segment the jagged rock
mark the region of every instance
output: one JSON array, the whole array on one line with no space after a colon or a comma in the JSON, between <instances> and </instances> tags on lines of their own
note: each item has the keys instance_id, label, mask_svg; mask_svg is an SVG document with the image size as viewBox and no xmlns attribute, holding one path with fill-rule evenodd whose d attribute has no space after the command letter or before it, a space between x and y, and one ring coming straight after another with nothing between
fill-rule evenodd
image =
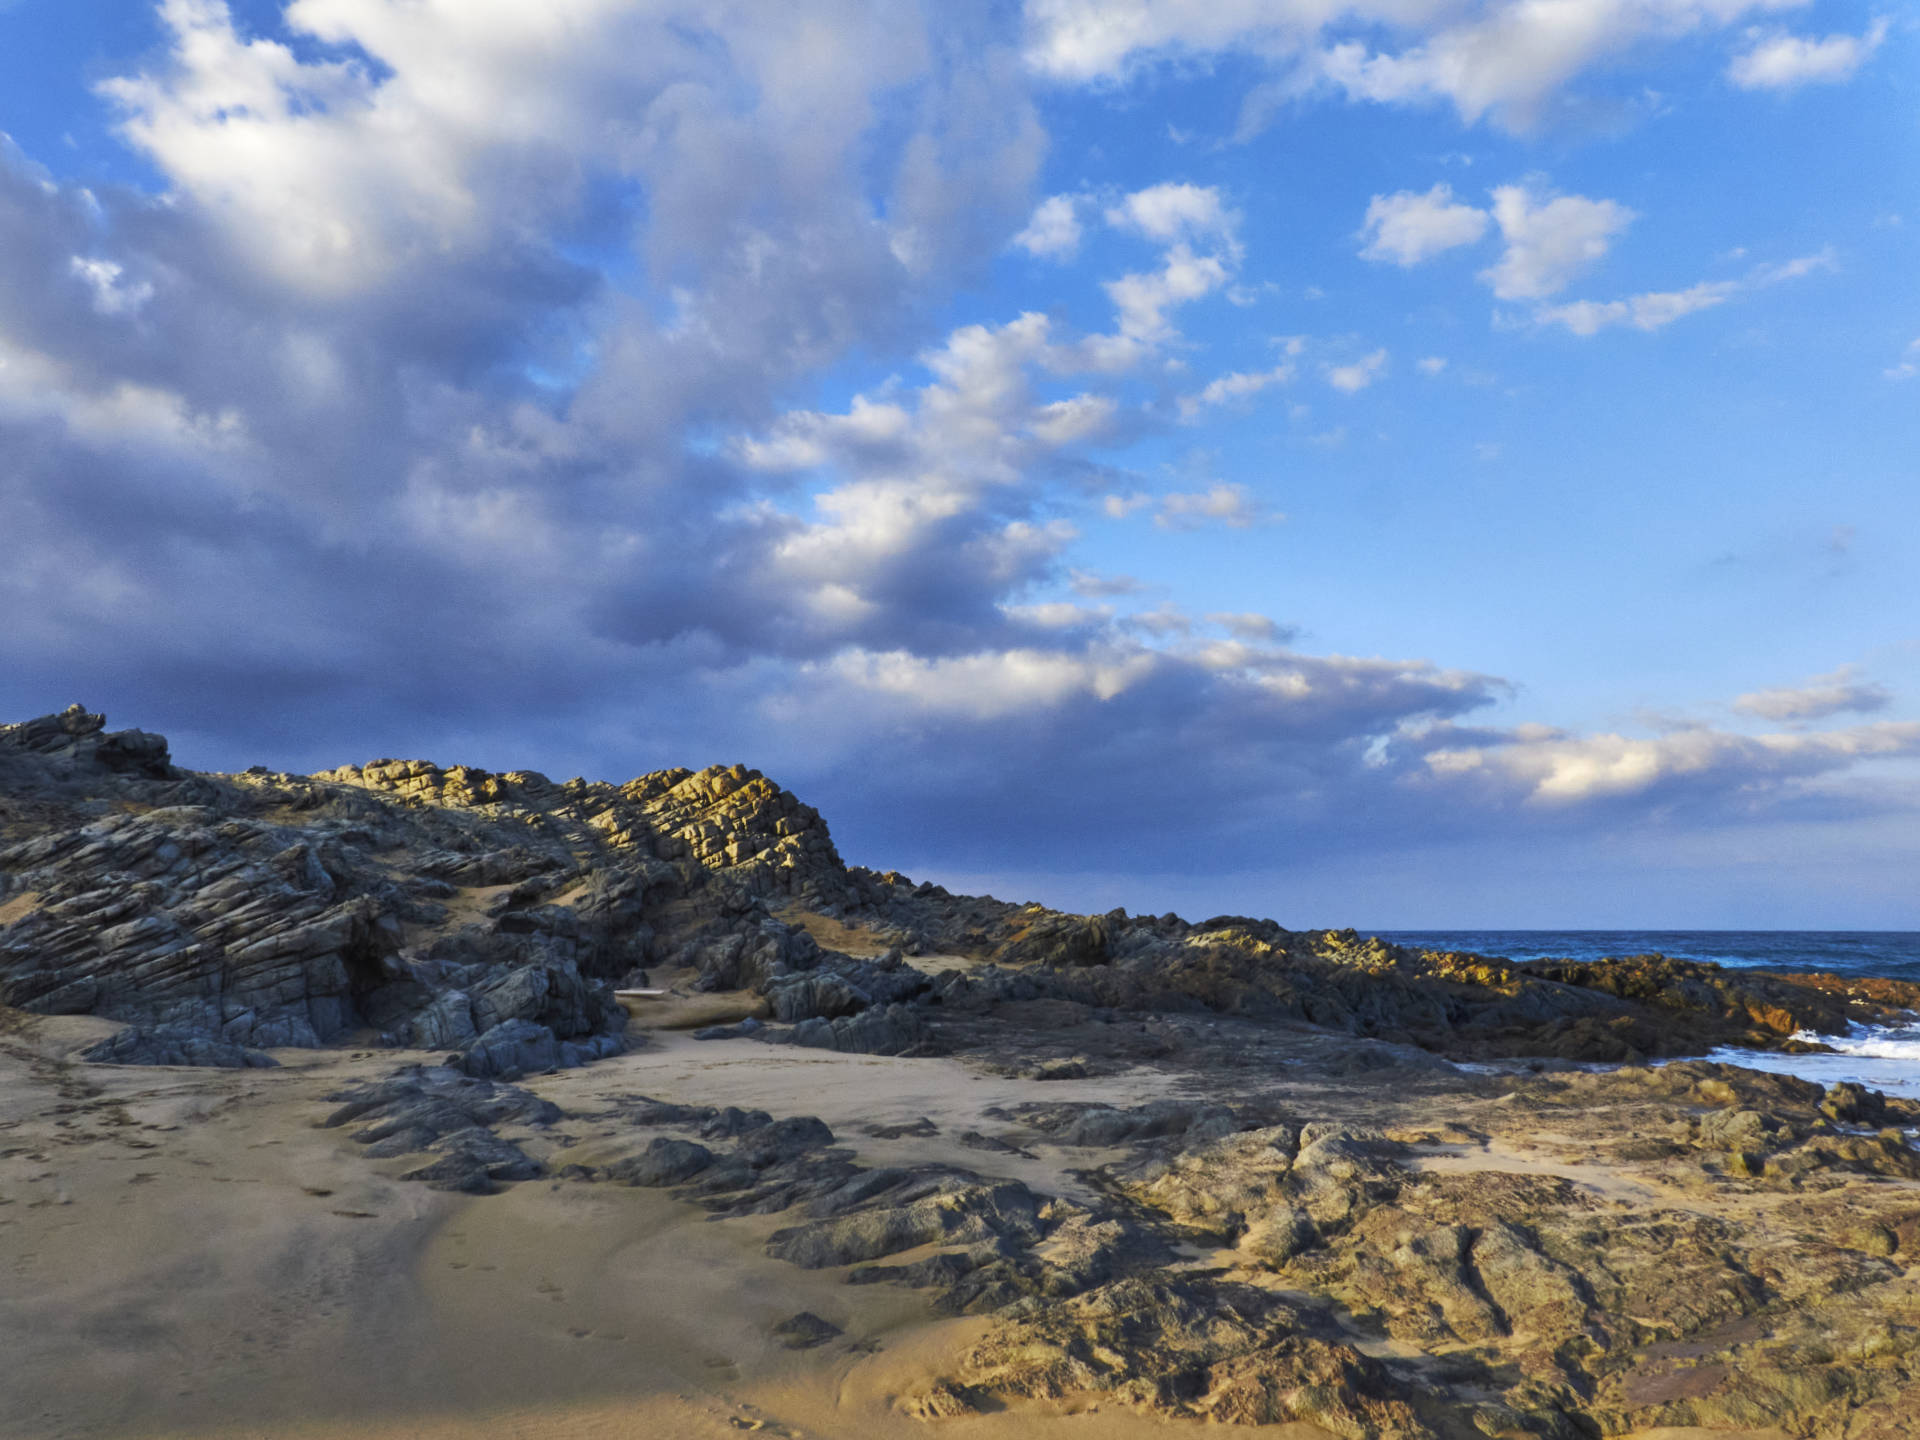
<instances>
[{"instance_id":1,"label":"jagged rock","mask_svg":"<svg viewBox=\"0 0 1920 1440\"><path fill-rule=\"evenodd\" d=\"M744 1137L735 1152L736 1157L755 1170L790 1160L806 1152L833 1145L835 1138L831 1129L815 1117L801 1116L744 1125L741 1131Z\"/></svg>"},{"instance_id":2,"label":"jagged rock","mask_svg":"<svg viewBox=\"0 0 1920 1440\"><path fill-rule=\"evenodd\" d=\"M1828 1087L1820 1108L1821 1113L1831 1120L1849 1125L1884 1126L1889 1122L1885 1096L1854 1083L1841 1082Z\"/></svg>"},{"instance_id":3,"label":"jagged rock","mask_svg":"<svg viewBox=\"0 0 1920 1440\"><path fill-rule=\"evenodd\" d=\"M1428 1440L1435 1433L1421 1422L1409 1401L1412 1392L1380 1364L1351 1347L1329 1315L1319 1315L1256 1288L1199 1278L1176 1280L1130 1276L1047 1306L1014 1328L991 1336L966 1355L960 1375L942 1382L962 1394L1054 1398L1091 1390L1106 1391L1140 1409L1240 1424L1309 1423L1352 1440Z\"/></svg>"},{"instance_id":4,"label":"jagged rock","mask_svg":"<svg viewBox=\"0 0 1920 1440\"><path fill-rule=\"evenodd\" d=\"M329 1129L358 1121L363 1125L352 1137L372 1158L385 1159L427 1151L436 1158L405 1173L402 1178L427 1183L429 1187L478 1194L492 1193L496 1182L538 1178L542 1167L515 1145L493 1134L493 1127L511 1123L545 1127L560 1119L559 1108L523 1090L470 1077L450 1069L410 1067L387 1079L336 1093L340 1106L320 1123Z\"/></svg>"},{"instance_id":5,"label":"jagged rock","mask_svg":"<svg viewBox=\"0 0 1920 1440\"><path fill-rule=\"evenodd\" d=\"M440 995L413 1016L408 1037L418 1048L440 1050L464 1047L477 1038L472 1001L464 991L452 990Z\"/></svg>"},{"instance_id":6,"label":"jagged rock","mask_svg":"<svg viewBox=\"0 0 1920 1440\"><path fill-rule=\"evenodd\" d=\"M923 1042L927 1024L913 1007L893 1004L830 1020L815 1018L802 1021L788 1029L768 1026L731 1027L731 1034L746 1034L767 1043L787 1044L852 1053L891 1055L905 1054Z\"/></svg>"},{"instance_id":7,"label":"jagged rock","mask_svg":"<svg viewBox=\"0 0 1920 1440\"><path fill-rule=\"evenodd\" d=\"M122 1065L199 1066L226 1068L268 1068L278 1064L271 1056L229 1042L213 1039L193 1030L130 1027L82 1051L82 1058L97 1063Z\"/></svg>"},{"instance_id":8,"label":"jagged rock","mask_svg":"<svg viewBox=\"0 0 1920 1440\"><path fill-rule=\"evenodd\" d=\"M460 1056L461 1069L474 1078L513 1077L528 1073L539 1073L560 1068L559 1041L550 1029L525 1019L506 1020L482 1032Z\"/></svg>"},{"instance_id":9,"label":"jagged rock","mask_svg":"<svg viewBox=\"0 0 1920 1440\"><path fill-rule=\"evenodd\" d=\"M619 1035L601 1034L582 1041L559 1040L549 1028L521 1018L501 1022L479 1035L458 1057L461 1070L474 1078L509 1077L562 1069L571 1069L621 1052L625 1043Z\"/></svg>"},{"instance_id":10,"label":"jagged rock","mask_svg":"<svg viewBox=\"0 0 1920 1440\"><path fill-rule=\"evenodd\" d=\"M653 1140L646 1151L608 1167L608 1176L634 1186L659 1187L680 1184L709 1167L715 1158L707 1148L694 1142L662 1137Z\"/></svg>"},{"instance_id":11,"label":"jagged rock","mask_svg":"<svg viewBox=\"0 0 1920 1440\"><path fill-rule=\"evenodd\" d=\"M453 990L467 996L476 1032L527 1019L567 1041L616 1032L621 1018L607 982L653 965L693 965L707 990L756 989L784 1028L763 1037L854 1052L895 1054L937 1049L967 1016L1017 1021L1006 1007L1048 1001L1106 1015L1195 1012L1311 1023L1379 1043L1351 1050L1352 1065L1407 1068L1420 1052L1623 1060L1741 1043L1792 1049L1798 1032L1891 1021L1920 1004L1920 987L1743 972L1649 956L1586 963L1532 962L1404 949L1346 931L1295 932L1249 917L1069 916L842 865L818 813L742 766L663 771L617 786L390 759L313 775L196 776L171 767L164 740L137 731L105 732L103 719L78 708L0 729L0 793L35 796L0 848L0 884L34 901L0 932L0 1004L182 1028L240 1045L313 1045L380 1036L452 1048L464 1035ZM775 904L853 919L895 948L877 964L829 954ZM928 978L900 957L936 947L998 962ZM1073 1057L1038 1060L1037 1078L1078 1074ZM1853 1100L1835 1100L1856 1124L1881 1123Z\"/></svg>"},{"instance_id":12,"label":"jagged rock","mask_svg":"<svg viewBox=\"0 0 1920 1440\"><path fill-rule=\"evenodd\" d=\"M830 1219L778 1231L768 1240L768 1254L808 1269L854 1264L932 1243L966 1243L1012 1237L1030 1241L1039 1237L1038 1201L1026 1187L1015 1182L987 1184L958 1177L937 1177L928 1183L927 1193L890 1196L891 1202Z\"/></svg>"}]
</instances>

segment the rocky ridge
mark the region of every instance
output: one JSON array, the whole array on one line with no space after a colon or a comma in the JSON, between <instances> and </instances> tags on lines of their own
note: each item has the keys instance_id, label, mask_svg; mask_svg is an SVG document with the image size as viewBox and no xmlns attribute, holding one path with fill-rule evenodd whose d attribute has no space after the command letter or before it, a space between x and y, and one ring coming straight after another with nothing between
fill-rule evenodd
<instances>
[{"instance_id":1,"label":"rocky ridge","mask_svg":"<svg viewBox=\"0 0 1920 1440\"><path fill-rule=\"evenodd\" d=\"M0 1005L124 1022L87 1055L108 1064L266 1066L289 1047L390 1046L404 1063L387 1079L339 1091L321 1116L396 1177L471 1196L530 1181L665 1189L720 1221L779 1216L765 1248L781 1264L925 1292L932 1313L992 1316L992 1330L903 1403L927 1421L1091 1393L1158 1414L1240 1424L1305 1421L1342 1437L1589 1437L1657 1426L1772 1427L1797 1436L1893 1437L1920 1400L1920 1106L1699 1061L1638 1063L1727 1044L1792 1050L1797 1033L1888 1021L1920 1008L1920 990L1893 982L1733 971L1651 955L1580 964L1408 950L1346 931L1293 932L1259 919L1060 915L844 865L819 814L751 769L665 770L619 785L392 760L309 775L201 775L173 766L165 740L75 709L0 730ZM980 1110L941 1163L868 1163L861 1140L805 1114L628 1096L612 1113L573 1112L536 1093L537 1078L647 1043L615 991L639 989L730 1014L693 1032L710 1043L936 1057L1032 1084L1030 1101ZM1057 1084L1139 1068L1168 1075L1174 1097L1132 1106L1052 1099ZM794 1349L851 1345L831 1321L806 1312L779 1334ZM1078 1178L1072 1197L1012 1177L1007 1166L1041 1156Z\"/></svg>"}]
</instances>

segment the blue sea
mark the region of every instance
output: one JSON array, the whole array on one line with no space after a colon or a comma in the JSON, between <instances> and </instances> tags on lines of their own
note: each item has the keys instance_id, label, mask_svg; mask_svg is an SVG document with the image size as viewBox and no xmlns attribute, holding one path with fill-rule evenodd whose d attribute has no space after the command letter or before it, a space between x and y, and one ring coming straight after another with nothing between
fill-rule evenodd
<instances>
[{"instance_id":1,"label":"blue sea","mask_svg":"<svg viewBox=\"0 0 1920 1440\"><path fill-rule=\"evenodd\" d=\"M1920 981L1920 932L1796 931L1379 931L1380 937L1401 945L1469 952L1518 960L1553 958L1584 960L1653 953L1726 965L1796 972L1816 971ZM1832 1046L1837 1054L1796 1056L1728 1049L1714 1051L1709 1058L1797 1076L1827 1084L1846 1079L1894 1094L1920 1099L1920 1023L1902 1027L1857 1027L1848 1035L1806 1035Z\"/></svg>"}]
</instances>

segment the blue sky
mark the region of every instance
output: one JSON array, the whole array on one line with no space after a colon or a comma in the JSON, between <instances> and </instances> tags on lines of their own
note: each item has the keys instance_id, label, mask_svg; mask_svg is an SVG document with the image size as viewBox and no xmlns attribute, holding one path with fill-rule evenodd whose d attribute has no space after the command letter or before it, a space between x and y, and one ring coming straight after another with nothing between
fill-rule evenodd
<instances>
[{"instance_id":1,"label":"blue sky","mask_svg":"<svg viewBox=\"0 0 1920 1440\"><path fill-rule=\"evenodd\" d=\"M171 737L185 764L315 768L392 752L601 778L734 759L763 768L826 812L849 859L1074 908L1265 912L1295 926L1920 926L1920 614L1910 578L1920 560L1920 38L1904 6L1774 0L1035 0L978 7L826 0L784 6L620 0L11 1L0 13L0 593L0 701L17 717L80 701Z\"/></svg>"}]
</instances>

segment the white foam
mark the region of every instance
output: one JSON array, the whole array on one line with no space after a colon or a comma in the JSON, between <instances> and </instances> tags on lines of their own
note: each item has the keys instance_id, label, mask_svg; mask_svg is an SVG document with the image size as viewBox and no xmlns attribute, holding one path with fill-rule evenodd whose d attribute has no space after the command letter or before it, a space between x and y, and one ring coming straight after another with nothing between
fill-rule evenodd
<instances>
[{"instance_id":1,"label":"white foam","mask_svg":"<svg viewBox=\"0 0 1920 1440\"><path fill-rule=\"evenodd\" d=\"M1711 1052L1708 1059L1769 1072L1789 1074L1825 1085L1848 1081L1897 1096L1920 1099L1920 1027L1865 1027L1843 1036L1801 1032L1792 1038L1825 1044L1837 1053L1789 1054L1722 1048Z\"/></svg>"},{"instance_id":2,"label":"white foam","mask_svg":"<svg viewBox=\"0 0 1920 1440\"><path fill-rule=\"evenodd\" d=\"M1804 1037L1818 1040L1843 1054L1878 1059L1920 1061L1920 1032L1910 1027L1895 1028L1871 1027L1854 1036L1810 1036Z\"/></svg>"}]
</instances>

